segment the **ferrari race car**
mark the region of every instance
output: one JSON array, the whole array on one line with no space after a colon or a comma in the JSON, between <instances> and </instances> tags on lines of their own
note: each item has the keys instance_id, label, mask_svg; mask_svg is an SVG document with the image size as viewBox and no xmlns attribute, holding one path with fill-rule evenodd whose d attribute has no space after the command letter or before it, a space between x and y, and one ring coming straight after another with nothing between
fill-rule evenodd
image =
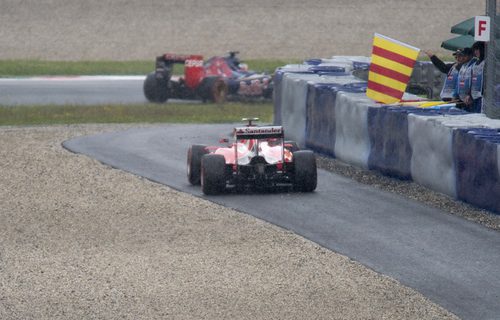
<instances>
[{"instance_id":1,"label":"ferrari race car","mask_svg":"<svg viewBox=\"0 0 500 320\"><path fill-rule=\"evenodd\" d=\"M212 57L204 63L202 55L189 55L165 54L156 58L156 70L148 74L144 82L143 89L145 97L151 102L163 103L170 99L200 99L204 102L208 101L218 103L224 102L229 98L240 98L253 97L272 98L272 76L265 74L259 74L247 70L246 65L242 64L237 57L238 52L229 52L227 57ZM172 76L173 66L176 62L184 64L184 75L179 77Z\"/></svg>"},{"instance_id":2,"label":"ferrari race car","mask_svg":"<svg viewBox=\"0 0 500 320\"><path fill-rule=\"evenodd\" d=\"M207 195L215 195L232 189L236 191L251 187L261 190L265 189L283 187L292 187L295 191L306 192L311 192L315 190L317 185L317 174L316 159L314 153L308 150L300 150L293 141L284 141L284 132L282 126L255 126L251 124L255 119L242 119L248 121L248 125L234 128L234 141L226 146L193 145L189 147L187 155L187 173L188 181L193 185L201 185L203 193ZM220 141L228 143L228 138Z\"/></svg>"}]
</instances>

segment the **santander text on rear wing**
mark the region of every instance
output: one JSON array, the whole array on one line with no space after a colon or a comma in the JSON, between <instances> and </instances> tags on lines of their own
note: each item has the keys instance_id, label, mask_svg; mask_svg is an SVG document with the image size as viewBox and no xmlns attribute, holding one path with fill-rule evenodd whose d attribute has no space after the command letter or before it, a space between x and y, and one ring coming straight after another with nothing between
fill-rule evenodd
<instances>
[{"instance_id":1,"label":"santander text on rear wing","mask_svg":"<svg viewBox=\"0 0 500 320\"><path fill-rule=\"evenodd\" d=\"M283 138L284 134L283 126L266 126L264 127L236 127L234 130L235 137L237 140L244 139L255 139L278 138Z\"/></svg>"}]
</instances>

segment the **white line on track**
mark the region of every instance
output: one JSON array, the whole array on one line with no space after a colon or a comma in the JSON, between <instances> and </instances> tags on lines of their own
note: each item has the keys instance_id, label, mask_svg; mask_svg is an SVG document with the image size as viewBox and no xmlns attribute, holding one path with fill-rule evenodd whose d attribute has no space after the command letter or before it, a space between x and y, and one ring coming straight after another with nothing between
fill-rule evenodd
<instances>
[{"instance_id":1,"label":"white line on track","mask_svg":"<svg viewBox=\"0 0 500 320\"><path fill-rule=\"evenodd\" d=\"M122 80L131 80L135 81L140 80L144 80L146 76L112 76L100 75L98 76L54 76L32 77L27 77L5 78L0 78L0 82L4 82L9 81L7 82L18 81L93 81L100 80L98 81L107 80L111 81Z\"/></svg>"}]
</instances>

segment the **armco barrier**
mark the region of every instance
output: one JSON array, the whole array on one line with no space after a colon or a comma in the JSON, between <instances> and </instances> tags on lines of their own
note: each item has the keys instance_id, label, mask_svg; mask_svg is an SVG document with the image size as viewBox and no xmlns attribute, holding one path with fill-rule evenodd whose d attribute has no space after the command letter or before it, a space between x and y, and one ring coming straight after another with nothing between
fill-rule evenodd
<instances>
[{"instance_id":1,"label":"armco barrier","mask_svg":"<svg viewBox=\"0 0 500 320\"><path fill-rule=\"evenodd\" d=\"M451 107L433 110L405 107L383 106L369 99L363 91L366 84L351 76L326 75L316 69L314 74L310 72L310 67L327 65L324 59L312 61L301 67L301 71L309 71L308 75L283 71L281 78L275 85L279 87L275 92L275 111L285 128L286 138L295 140L301 145L327 155L334 156L343 161L360 167L373 169L395 177L412 180L431 189L500 214L500 120L488 119L484 114L469 114ZM331 62L340 63L335 58ZM357 70L354 66L350 70Z\"/></svg>"}]
</instances>

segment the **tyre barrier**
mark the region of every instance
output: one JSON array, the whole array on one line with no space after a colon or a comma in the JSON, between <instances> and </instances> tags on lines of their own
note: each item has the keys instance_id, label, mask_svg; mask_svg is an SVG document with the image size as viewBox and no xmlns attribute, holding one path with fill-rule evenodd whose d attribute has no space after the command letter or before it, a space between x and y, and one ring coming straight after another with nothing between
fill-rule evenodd
<instances>
[{"instance_id":1,"label":"tyre barrier","mask_svg":"<svg viewBox=\"0 0 500 320\"><path fill-rule=\"evenodd\" d=\"M281 67L276 70L273 77L274 86L273 91L273 97L274 105L273 118L275 123L282 124L281 113L281 107L282 103L281 99L282 95L281 90L282 92L282 85L283 77L285 73L289 74L292 73L313 74L313 72L308 70L309 66L305 65L286 65L288 66Z\"/></svg>"},{"instance_id":2,"label":"tyre barrier","mask_svg":"<svg viewBox=\"0 0 500 320\"><path fill-rule=\"evenodd\" d=\"M336 96L331 88L342 85L338 84L332 83L325 83L323 84L309 84L308 89L308 96L306 108L307 112L306 121L306 129L305 144L326 155L335 156L334 151L336 133L335 116L335 102Z\"/></svg>"},{"instance_id":3,"label":"tyre barrier","mask_svg":"<svg viewBox=\"0 0 500 320\"><path fill-rule=\"evenodd\" d=\"M381 105L366 97L366 83L352 75L356 70L367 68L366 61L350 61L351 65L346 68L351 74L343 75L322 73L326 60L331 72L334 64L345 65L345 60L333 59L310 59L304 65L286 66L279 69L279 80L275 82L274 123L284 126L287 139L294 140L301 146L365 169L375 170L392 177L411 180L428 188L485 209L500 213L500 120L489 119L483 114L472 114L453 108L432 109ZM405 100L416 96L405 94Z\"/></svg>"},{"instance_id":4,"label":"tyre barrier","mask_svg":"<svg viewBox=\"0 0 500 320\"><path fill-rule=\"evenodd\" d=\"M410 169L412 150L409 142L408 127L408 113L415 110L413 108L384 107L380 108L371 108L368 113L368 128L371 148L368 160L368 168L372 170L377 170L384 174L404 179L411 179L411 169Z\"/></svg>"},{"instance_id":5,"label":"tyre barrier","mask_svg":"<svg viewBox=\"0 0 500 320\"><path fill-rule=\"evenodd\" d=\"M453 128L445 125L434 115L427 116L414 114L408 116L408 132L410 147L412 151L410 163L411 166L410 171L414 181L428 188L445 194L456 199L456 173L453 159L452 144L452 138Z\"/></svg>"},{"instance_id":6,"label":"tyre barrier","mask_svg":"<svg viewBox=\"0 0 500 320\"><path fill-rule=\"evenodd\" d=\"M276 93L274 104L278 111L273 112L279 116L274 120L276 124L281 124L287 127L288 133L290 140L295 140L300 147L305 147L305 134L307 114L306 112L308 85L316 83L330 83L347 84L360 81L352 75L344 75L340 76L334 75L321 75L317 73L285 73L280 83L281 87Z\"/></svg>"},{"instance_id":7,"label":"tyre barrier","mask_svg":"<svg viewBox=\"0 0 500 320\"><path fill-rule=\"evenodd\" d=\"M495 100L495 105L496 107L500 107L500 84L495 87L495 97L494 102Z\"/></svg>"},{"instance_id":8,"label":"tyre barrier","mask_svg":"<svg viewBox=\"0 0 500 320\"><path fill-rule=\"evenodd\" d=\"M500 185L499 156L500 134L498 129L470 128L455 131L453 137L454 140L453 149L457 174L457 197L467 202L495 212L500 212Z\"/></svg>"},{"instance_id":9,"label":"tyre barrier","mask_svg":"<svg viewBox=\"0 0 500 320\"><path fill-rule=\"evenodd\" d=\"M302 149L305 145L306 115L306 108L308 85L308 81L321 81L321 76L314 74L307 74L285 73L282 83L281 110L281 119L283 126L287 128L288 132L287 132L289 140L295 140Z\"/></svg>"},{"instance_id":10,"label":"tyre barrier","mask_svg":"<svg viewBox=\"0 0 500 320\"><path fill-rule=\"evenodd\" d=\"M367 117L368 111L373 102L367 98L365 93L357 93L346 91L340 91L337 95L335 112L336 134L336 139L334 152L337 158L343 161L365 169L368 169L368 158L370 149Z\"/></svg>"}]
</instances>

